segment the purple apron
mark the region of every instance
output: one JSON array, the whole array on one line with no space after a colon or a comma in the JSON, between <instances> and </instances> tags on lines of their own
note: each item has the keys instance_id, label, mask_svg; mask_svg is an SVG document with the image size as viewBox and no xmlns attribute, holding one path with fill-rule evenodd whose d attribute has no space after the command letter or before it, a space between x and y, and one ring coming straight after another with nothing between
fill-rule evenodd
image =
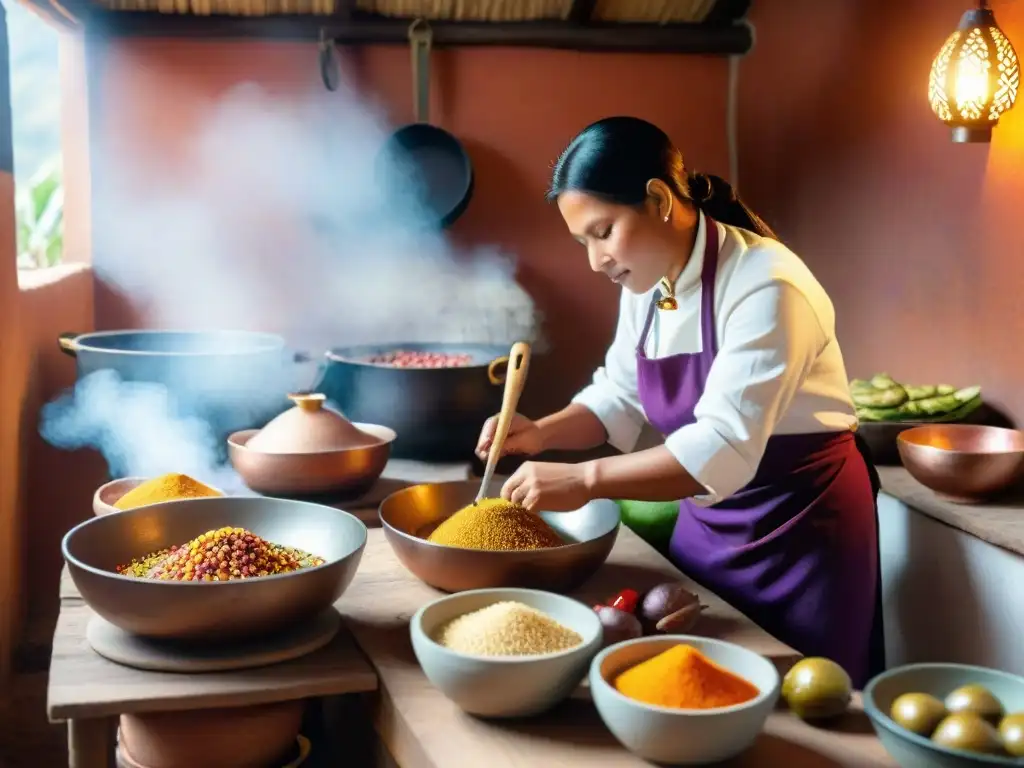
<instances>
[{"instance_id":1,"label":"purple apron","mask_svg":"<svg viewBox=\"0 0 1024 768\"><path fill-rule=\"evenodd\" d=\"M708 508L683 499L670 546L670 556L681 570L738 609L770 633L806 656L825 656L844 666L858 688L884 667L876 504L878 477L862 443L852 431L771 436L754 478L736 494ZM650 360L644 350L656 308L653 300L637 349L638 393L648 421L665 436L694 421L694 409L703 392L717 352L714 301L719 248L717 224L705 216L707 236L701 279L701 351Z\"/></svg>"}]
</instances>

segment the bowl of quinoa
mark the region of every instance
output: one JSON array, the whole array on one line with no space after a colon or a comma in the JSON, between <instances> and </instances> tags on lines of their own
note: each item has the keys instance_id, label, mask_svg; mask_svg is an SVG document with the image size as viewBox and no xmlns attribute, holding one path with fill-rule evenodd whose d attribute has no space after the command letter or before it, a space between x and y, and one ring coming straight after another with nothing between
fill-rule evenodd
<instances>
[{"instance_id":1,"label":"bowl of quinoa","mask_svg":"<svg viewBox=\"0 0 1024 768\"><path fill-rule=\"evenodd\" d=\"M533 589L480 589L445 596L424 606L411 618L410 631L414 652L428 680L463 711L480 717L499 718L524 717L540 714L567 698L584 678L592 658L600 650L602 639L601 621L590 607L570 597Z\"/></svg>"}]
</instances>

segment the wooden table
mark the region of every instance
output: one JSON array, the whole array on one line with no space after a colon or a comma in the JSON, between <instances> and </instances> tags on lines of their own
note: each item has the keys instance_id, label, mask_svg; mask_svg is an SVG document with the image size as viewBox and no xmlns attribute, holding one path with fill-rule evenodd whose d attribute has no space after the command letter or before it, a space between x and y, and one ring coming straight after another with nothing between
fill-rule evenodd
<instances>
[{"instance_id":1,"label":"wooden table","mask_svg":"<svg viewBox=\"0 0 1024 768\"><path fill-rule=\"evenodd\" d=\"M48 709L51 720L69 720L69 765L73 768L100 768L110 764L113 717L120 713L235 706L349 692L372 692L374 722L383 748L403 768L449 768L460 765L494 768L594 766L633 767L649 765L626 752L602 725L583 685L574 697L544 717L513 723L490 723L465 715L429 684L413 657L407 623L414 611L440 594L412 577L396 560L380 529L372 529L358 574L337 605L348 629L328 647L305 658L266 669L202 676L158 674L124 668L98 657L85 642L84 631L89 614L65 572L61 587L62 609L55 634L50 676ZM756 746L730 765L747 766L785 765L789 768L894 768L857 706L843 722L827 730L811 728L784 711L774 712ZM576 595L589 604L626 587L644 589L661 581L688 580L628 528L622 528L607 564ZM784 671L799 655L711 593L689 581L689 586L709 607L696 631L744 645L774 660ZM413 483L428 480L432 473L411 466L401 469ZM372 524L372 506L345 507ZM449 467L432 475L457 480L458 471Z\"/></svg>"}]
</instances>

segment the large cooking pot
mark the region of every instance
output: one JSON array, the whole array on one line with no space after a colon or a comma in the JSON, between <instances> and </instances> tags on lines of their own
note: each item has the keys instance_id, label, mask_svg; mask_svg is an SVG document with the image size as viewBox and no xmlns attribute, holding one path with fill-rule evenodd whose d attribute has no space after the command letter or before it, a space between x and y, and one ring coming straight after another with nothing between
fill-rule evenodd
<instances>
[{"instance_id":1,"label":"large cooking pot","mask_svg":"<svg viewBox=\"0 0 1024 768\"><path fill-rule=\"evenodd\" d=\"M258 428L290 406L285 394L309 387L310 370L298 364L309 358L288 351L284 339L278 335L243 331L178 331L134 330L101 332L82 334L66 333L59 336L59 345L64 352L76 358L78 379L100 370L113 370L125 381L159 383L168 388L180 416L200 417L207 422L222 445L230 433L243 429Z\"/></svg>"},{"instance_id":2,"label":"large cooking pot","mask_svg":"<svg viewBox=\"0 0 1024 768\"><path fill-rule=\"evenodd\" d=\"M509 346L469 344L401 344L336 348L326 353L326 364L316 390L324 394L352 421L386 425L398 434L391 451L394 457L439 461L470 460L484 421L500 409ZM453 356L468 356L468 362L457 366L426 368L372 362L376 358L385 357L396 352L406 352Z\"/></svg>"}]
</instances>

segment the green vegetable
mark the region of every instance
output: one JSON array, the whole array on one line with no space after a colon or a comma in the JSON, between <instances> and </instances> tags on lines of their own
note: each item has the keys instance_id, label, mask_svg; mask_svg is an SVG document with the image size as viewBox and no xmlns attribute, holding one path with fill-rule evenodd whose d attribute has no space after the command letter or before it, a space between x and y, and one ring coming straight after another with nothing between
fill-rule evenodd
<instances>
[{"instance_id":1,"label":"green vegetable","mask_svg":"<svg viewBox=\"0 0 1024 768\"><path fill-rule=\"evenodd\" d=\"M880 390L884 390L901 386L888 374L886 373L879 373L872 377L870 382L873 387Z\"/></svg>"},{"instance_id":2,"label":"green vegetable","mask_svg":"<svg viewBox=\"0 0 1024 768\"><path fill-rule=\"evenodd\" d=\"M980 395L980 387L969 387L957 391L951 395L943 395L916 401L910 400L894 408L880 408L856 407L856 414L862 422L893 422L906 421L929 422L952 422L964 419L982 405L982 399Z\"/></svg>"},{"instance_id":3,"label":"green vegetable","mask_svg":"<svg viewBox=\"0 0 1024 768\"><path fill-rule=\"evenodd\" d=\"M870 408L893 408L899 406L908 400L908 395L905 389L898 385L883 389L877 388L869 390L864 389L855 391L851 390L851 395L855 405Z\"/></svg>"},{"instance_id":4,"label":"green vegetable","mask_svg":"<svg viewBox=\"0 0 1024 768\"><path fill-rule=\"evenodd\" d=\"M909 400L913 401L918 400L922 400L933 397L939 394L937 386L927 385L922 386L906 386L905 388Z\"/></svg>"},{"instance_id":5,"label":"green vegetable","mask_svg":"<svg viewBox=\"0 0 1024 768\"><path fill-rule=\"evenodd\" d=\"M623 523L663 555L668 552L669 543L679 514L679 502L650 502L630 500L620 500L618 503Z\"/></svg>"}]
</instances>

